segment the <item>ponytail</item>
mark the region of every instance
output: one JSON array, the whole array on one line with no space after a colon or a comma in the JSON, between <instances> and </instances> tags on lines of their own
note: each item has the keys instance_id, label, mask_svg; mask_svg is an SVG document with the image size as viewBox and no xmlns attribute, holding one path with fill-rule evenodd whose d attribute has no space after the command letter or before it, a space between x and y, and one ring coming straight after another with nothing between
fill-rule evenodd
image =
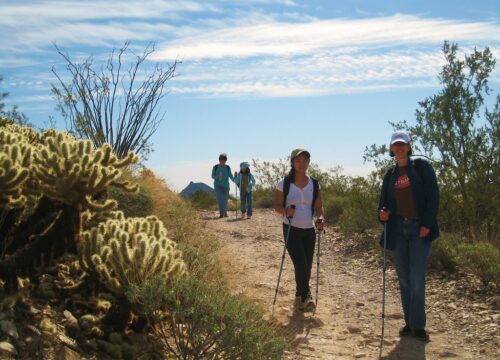
<instances>
[{"instance_id":1,"label":"ponytail","mask_svg":"<svg viewBox=\"0 0 500 360\"><path fill-rule=\"evenodd\" d=\"M293 164L287 176L288 178L289 176L290 182L291 183L295 183L295 170L293 166Z\"/></svg>"}]
</instances>

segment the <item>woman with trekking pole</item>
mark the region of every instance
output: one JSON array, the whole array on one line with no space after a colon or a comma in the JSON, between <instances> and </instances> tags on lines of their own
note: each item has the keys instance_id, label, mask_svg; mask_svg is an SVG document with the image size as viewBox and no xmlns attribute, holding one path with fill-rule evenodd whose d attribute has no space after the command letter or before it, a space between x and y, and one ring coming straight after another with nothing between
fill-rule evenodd
<instances>
[{"instance_id":1,"label":"woman with trekking pole","mask_svg":"<svg viewBox=\"0 0 500 360\"><path fill-rule=\"evenodd\" d=\"M315 308L310 289L309 284L313 262L316 236L315 224L318 231L323 230L324 226L323 217L324 211L318 182L307 175L310 159L310 154L306 149L297 148L290 153L291 169L288 175L277 184L274 202L274 209L283 216L283 232L285 239L285 246L294 265L296 289L294 306L298 309L305 312L313 312ZM317 218L316 222L312 221L314 214Z\"/></svg>"},{"instance_id":2,"label":"woman with trekking pole","mask_svg":"<svg viewBox=\"0 0 500 360\"><path fill-rule=\"evenodd\" d=\"M227 157L225 153L219 154L219 163L213 166L211 176L214 181L214 187L216 194L218 204L219 212L219 218L228 217L227 212L229 193L229 178L234 182L234 177L231 170L230 166L226 165Z\"/></svg>"},{"instance_id":3,"label":"woman with trekking pole","mask_svg":"<svg viewBox=\"0 0 500 360\"><path fill-rule=\"evenodd\" d=\"M256 182L254 177L250 171L250 164L247 162L241 162L240 165L240 172L238 173L235 172L235 182L240 191L240 192L241 219L251 219L253 213L252 202L252 191L254 186Z\"/></svg>"},{"instance_id":4,"label":"woman with trekking pole","mask_svg":"<svg viewBox=\"0 0 500 360\"><path fill-rule=\"evenodd\" d=\"M404 314L405 325L399 331L400 336L413 336L418 339L425 341L429 341L429 336L425 329L426 322L425 305L425 277L427 260L430 250L431 242L439 236L437 218L439 203L439 191L434 170L428 162L422 159L411 159L412 150L409 137L406 133L398 131L392 134L390 142L390 156L395 158L397 164L384 175L378 210L378 219L384 223L384 231L380 240L381 245L385 248L393 251L393 258L399 282L402 307Z\"/></svg>"}]
</instances>

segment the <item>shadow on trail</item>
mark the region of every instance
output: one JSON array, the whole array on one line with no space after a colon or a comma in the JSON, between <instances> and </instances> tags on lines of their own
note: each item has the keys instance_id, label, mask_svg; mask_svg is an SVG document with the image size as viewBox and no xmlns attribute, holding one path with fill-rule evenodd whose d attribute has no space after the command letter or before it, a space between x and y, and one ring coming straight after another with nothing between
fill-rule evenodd
<instances>
[{"instance_id":1,"label":"shadow on trail","mask_svg":"<svg viewBox=\"0 0 500 360\"><path fill-rule=\"evenodd\" d=\"M277 330L284 336L289 339L294 347L295 347L302 343L308 343L308 336L311 329L322 327L324 324L322 320L315 316L305 316L304 312L295 310L290 317L289 315L288 324L279 324Z\"/></svg>"},{"instance_id":2,"label":"shadow on trail","mask_svg":"<svg viewBox=\"0 0 500 360\"><path fill-rule=\"evenodd\" d=\"M379 359L388 360L426 360L425 351L426 343L416 339L404 337L402 337L396 347L390 351L390 352L387 356L383 356Z\"/></svg>"}]
</instances>

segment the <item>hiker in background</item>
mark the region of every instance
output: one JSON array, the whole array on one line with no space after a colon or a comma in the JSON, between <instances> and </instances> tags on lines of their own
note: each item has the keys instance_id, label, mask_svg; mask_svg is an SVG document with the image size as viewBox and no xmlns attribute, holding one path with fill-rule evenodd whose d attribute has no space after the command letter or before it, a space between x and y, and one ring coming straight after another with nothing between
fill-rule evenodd
<instances>
[{"instance_id":1,"label":"hiker in background","mask_svg":"<svg viewBox=\"0 0 500 360\"><path fill-rule=\"evenodd\" d=\"M322 230L324 225L322 200L318 182L306 174L310 161L310 154L307 150L299 148L293 150L290 157L291 163L291 169L288 175L278 183L275 191L274 208L279 214L283 215L283 231L285 238L285 245L294 265L296 286L295 301L295 307L304 312L312 312L315 308L315 304L312 298L309 285L316 241L315 225L318 230ZM286 233L291 225L288 240ZM313 213L318 219L313 223Z\"/></svg>"},{"instance_id":2,"label":"hiker in background","mask_svg":"<svg viewBox=\"0 0 500 360\"><path fill-rule=\"evenodd\" d=\"M219 154L219 164L217 164L212 168L212 172L211 176L214 181L214 188L216 193L219 211L219 218L225 217L229 216L227 214L228 200L230 187L229 186L229 177L234 183L234 177L231 170L230 166L226 165L227 157L225 153Z\"/></svg>"},{"instance_id":3,"label":"hiker in background","mask_svg":"<svg viewBox=\"0 0 500 360\"><path fill-rule=\"evenodd\" d=\"M429 337L425 330L426 321L425 306L425 276L427 260L431 245L431 241L439 236L437 218L439 203L439 191L434 170L428 162L422 159L409 159L412 152L409 136L403 132L396 132L391 135L390 148L390 156L395 157L396 165L388 171L384 177L380 197L378 217L381 222L386 222L386 248L393 251L395 265L400 287L401 301L404 314L405 325L399 331L400 336L412 335L420 340L428 341ZM384 233L380 239L382 246Z\"/></svg>"},{"instance_id":4,"label":"hiker in background","mask_svg":"<svg viewBox=\"0 0 500 360\"><path fill-rule=\"evenodd\" d=\"M240 191L240 196L242 219L251 219L252 213L252 191L255 184L255 180L254 176L250 173L250 166L248 162L242 162L240 165L240 172L238 173L235 172L235 184L239 187Z\"/></svg>"}]
</instances>

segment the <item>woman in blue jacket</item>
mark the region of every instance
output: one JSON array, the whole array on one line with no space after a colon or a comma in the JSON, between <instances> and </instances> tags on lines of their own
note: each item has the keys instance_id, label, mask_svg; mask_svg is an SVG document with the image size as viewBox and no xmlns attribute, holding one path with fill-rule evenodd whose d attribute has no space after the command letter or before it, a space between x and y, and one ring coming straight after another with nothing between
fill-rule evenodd
<instances>
[{"instance_id":1,"label":"woman in blue jacket","mask_svg":"<svg viewBox=\"0 0 500 360\"><path fill-rule=\"evenodd\" d=\"M240 190L241 210L242 215L242 219L251 219L252 213L252 191L255 184L255 180L254 176L250 173L250 166L248 162L242 162L240 165L240 172L235 174L235 182Z\"/></svg>"},{"instance_id":2,"label":"woman in blue jacket","mask_svg":"<svg viewBox=\"0 0 500 360\"><path fill-rule=\"evenodd\" d=\"M427 261L432 241L439 236L439 230L437 222L437 216L439 204L439 191L435 173L431 165L423 159L410 160L411 148L409 136L402 132L396 132L391 136L390 147L390 156L395 157L396 165L386 173L382 186L379 205L379 220L386 223L386 248L393 251L395 268L398 276L405 324L399 332L401 336L412 335L421 340L428 341L429 337L425 330L426 321L425 308L425 276ZM381 244L383 244L384 233L381 237Z\"/></svg>"}]
</instances>

